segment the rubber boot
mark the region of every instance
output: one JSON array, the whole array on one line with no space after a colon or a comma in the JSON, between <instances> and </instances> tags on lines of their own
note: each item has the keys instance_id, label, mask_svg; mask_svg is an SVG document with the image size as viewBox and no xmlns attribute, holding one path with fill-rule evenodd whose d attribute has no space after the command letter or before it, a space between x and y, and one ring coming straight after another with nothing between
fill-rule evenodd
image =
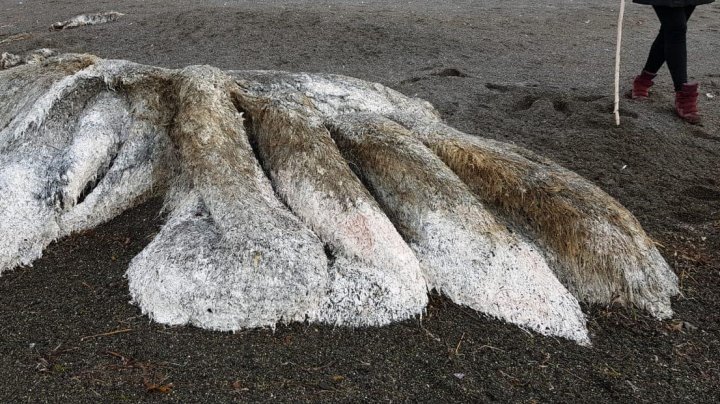
<instances>
[{"instance_id":1,"label":"rubber boot","mask_svg":"<svg viewBox=\"0 0 720 404\"><path fill-rule=\"evenodd\" d=\"M701 118L698 112L698 108L697 104L698 98L698 83L685 83L680 91L676 91L675 104L675 109L678 116L689 123L696 124L700 122Z\"/></svg>"},{"instance_id":2,"label":"rubber boot","mask_svg":"<svg viewBox=\"0 0 720 404\"><path fill-rule=\"evenodd\" d=\"M653 81L657 74L653 73L643 70L641 74L635 77L633 83L633 87L631 93L631 98L638 100L643 100L647 98L649 94L649 88L654 84Z\"/></svg>"}]
</instances>

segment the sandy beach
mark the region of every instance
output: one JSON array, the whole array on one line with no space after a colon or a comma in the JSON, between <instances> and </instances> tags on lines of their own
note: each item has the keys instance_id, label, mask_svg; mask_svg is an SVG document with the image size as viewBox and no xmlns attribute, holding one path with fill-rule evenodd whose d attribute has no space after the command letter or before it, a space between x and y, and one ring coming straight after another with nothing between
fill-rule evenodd
<instances>
[{"instance_id":1,"label":"sandy beach","mask_svg":"<svg viewBox=\"0 0 720 404\"><path fill-rule=\"evenodd\" d=\"M616 22L619 3L583 0L449 1L199 1L137 0L117 1L0 0L0 53L47 48L166 67L206 64L229 70L257 69L335 73L377 82L432 103L449 124L465 132L519 145L554 160L588 179L625 205L640 221L680 279L681 293L673 302L674 318L659 322L643 311L615 306L584 306L593 347L582 347L566 340L545 337L489 318L433 294L424 317L381 328L351 329L298 323L266 329L227 333L154 324L131 303L125 274L129 261L151 241L164 222L159 197L89 232L70 236L52 244L32 267L17 268L0 276L0 402L134 402L139 400L193 402L553 402L717 402L720 377L720 2L699 7L691 19L688 37L690 78L700 82L702 125L688 125L674 115L672 83L664 67L648 101L621 100L622 125L615 126L612 113ZM623 93L642 67L659 25L650 7L627 4L621 75ZM60 31L48 30L53 23L80 14L113 10L126 14L115 22Z\"/></svg>"}]
</instances>

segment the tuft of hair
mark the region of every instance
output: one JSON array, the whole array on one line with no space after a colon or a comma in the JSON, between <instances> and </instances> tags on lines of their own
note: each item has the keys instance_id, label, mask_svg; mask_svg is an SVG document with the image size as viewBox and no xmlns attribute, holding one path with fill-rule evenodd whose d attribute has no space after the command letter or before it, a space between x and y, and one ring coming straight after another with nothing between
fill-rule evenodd
<instances>
[{"instance_id":1,"label":"tuft of hair","mask_svg":"<svg viewBox=\"0 0 720 404\"><path fill-rule=\"evenodd\" d=\"M526 150L502 143L465 135L443 125L433 134L423 140L480 198L516 224L526 229L549 253L548 257L559 278L578 298L587 302L605 304L615 301L635 304L660 318L671 317L670 297L678 293L677 277L659 253L653 241L648 237L635 217L612 197L580 176Z\"/></svg>"}]
</instances>

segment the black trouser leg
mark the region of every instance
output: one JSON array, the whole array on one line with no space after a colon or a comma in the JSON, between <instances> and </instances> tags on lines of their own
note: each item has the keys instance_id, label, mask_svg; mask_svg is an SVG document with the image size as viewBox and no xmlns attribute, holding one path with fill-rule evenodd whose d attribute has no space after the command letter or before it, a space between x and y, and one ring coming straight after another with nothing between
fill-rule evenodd
<instances>
[{"instance_id":1,"label":"black trouser leg","mask_svg":"<svg viewBox=\"0 0 720 404\"><path fill-rule=\"evenodd\" d=\"M670 71L676 91L680 90L683 84L687 82L687 52L686 41L687 23L696 6L678 7L669 7L653 6L654 9L661 23L660 31L657 36L651 47L647 62L644 69L649 72L656 73L666 61Z\"/></svg>"}]
</instances>

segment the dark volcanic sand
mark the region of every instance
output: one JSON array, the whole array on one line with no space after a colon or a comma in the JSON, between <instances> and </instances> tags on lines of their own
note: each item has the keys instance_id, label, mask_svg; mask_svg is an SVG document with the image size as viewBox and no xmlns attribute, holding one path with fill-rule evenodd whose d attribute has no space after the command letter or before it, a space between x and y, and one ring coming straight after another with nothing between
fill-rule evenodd
<instances>
[{"instance_id":1,"label":"dark volcanic sand","mask_svg":"<svg viewBox=\"0 0 720 404\"><path fill-rule=\"evenodd\" d=\"M0 0L0 40L26 31L32 37L0 45L0 51L16 52L45 47L172 67L206 63L228 69L271 69L339 73L377 81L434 103L452 125L471 133L517 143L552 158L601 186L636 214L682 280L682 295L674 300L675 321L658 322L641 312L615 307L586 307L594 347L582 348L567 341L543 337L485 317L434 295L424 318L381 328L355 330L302 324L232 334L153 324L130 303L124 272L130 259L149 242L162 223L158 198L94 230L53 243L32 268L19 268L0 277L0 402L108 402L146 399L190 402L251 401L318 401L631 402L717 402L720 387L720 4L698 7L690 28L690 75L701 82L704 125L690 126L673 117L671 87L665 69L648 103L623 102L623 125L615 128L610 113L617 2L554 0L411 2L278 1L265 3L237 1L19 1ZM628 4L623 65L624 89L642 64L657 24L650 8ZM116 10L128 14L115 23L49 33L50 24L83 12ZM126 332L88 338L117 330Z\"/></svg>"}]
</instances>

